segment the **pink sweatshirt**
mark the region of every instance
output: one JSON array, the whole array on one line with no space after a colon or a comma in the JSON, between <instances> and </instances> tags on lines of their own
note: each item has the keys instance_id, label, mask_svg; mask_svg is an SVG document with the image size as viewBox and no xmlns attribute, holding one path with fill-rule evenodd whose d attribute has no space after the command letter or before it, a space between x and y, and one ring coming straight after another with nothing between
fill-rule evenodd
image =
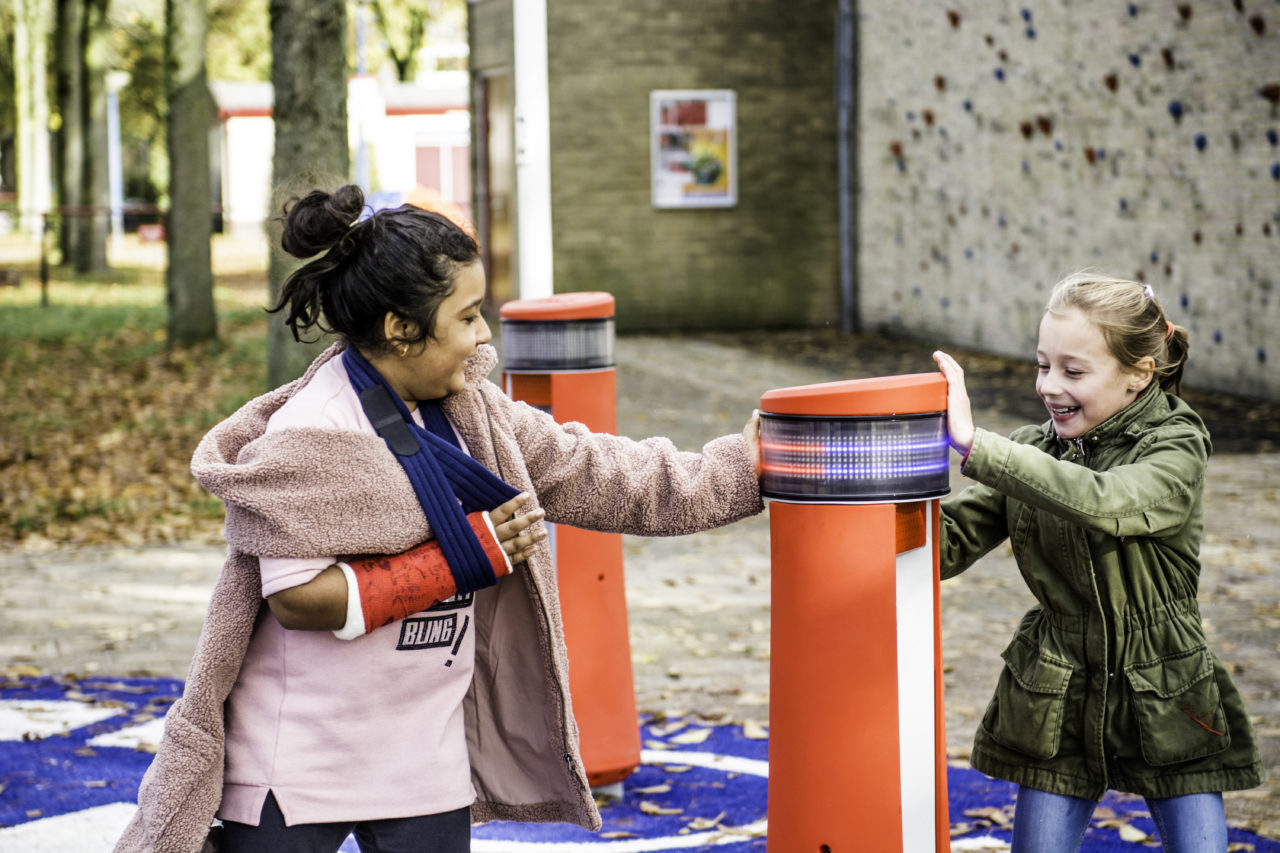
<instances>
[{"instance_id":1,"label":"pink sweatshirt","mask_svg":"<svg viewBox=\"0 0 1280 853\"><path fill-rule=\"evenodd\" d=\"M441 813L470 805L473 799L462 706L474 668L473 600L470 595L456 598L350 641L336 639L330 631L286 631L267 609L259 617L238 678L226 704L226 756L220 818L256 826L268 791L273 792L287 824L371 820ZM298 427L346 429L377 435L350 384L341 359L327 361L308 383L269 418L267 433ZM304 557L260 558L263 597L307 583L344 554Z\"/></svg>"}]
</instances>

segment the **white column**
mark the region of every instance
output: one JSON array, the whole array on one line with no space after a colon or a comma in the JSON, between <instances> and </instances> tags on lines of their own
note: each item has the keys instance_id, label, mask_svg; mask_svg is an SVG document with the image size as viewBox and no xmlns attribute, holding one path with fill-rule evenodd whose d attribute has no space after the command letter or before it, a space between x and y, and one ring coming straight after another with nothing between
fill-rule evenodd
<instances>
[{"instance_id":1,"label":"white column","mask_svg":"<svg viewBox=\"0 0 1280 853\"><path fill-rule=\"evenodd\" d=\"M554 292L553 281L550 169L549 154L549 104L547 62L547 25L545 0L513 0L515 115L516 215L515 241L517 294L519 298L537 298L549 296Z\"/></svg>"}]
</instances>

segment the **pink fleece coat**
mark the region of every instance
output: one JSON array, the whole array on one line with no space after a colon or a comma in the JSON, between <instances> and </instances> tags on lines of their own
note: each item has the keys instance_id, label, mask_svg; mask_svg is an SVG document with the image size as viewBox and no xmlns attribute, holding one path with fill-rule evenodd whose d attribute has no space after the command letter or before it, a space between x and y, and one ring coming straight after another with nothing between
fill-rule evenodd
<instances>
[{"instance_id":1,"label":"pink fleece coat","mask_svg":"<svg viewBox=\"0 0 1280 853\"><path fill-rule=\"evenodd\" d=\"M304 377L251 401L215 428L198 445L191 466L200 484L225 502L228 557L217 581L181 699L168 712L162 743L140 786L139 809L115 847L116 853L193 853L200 850L220 801L223 779L223 704L236 681L262 602L258 557L402 552L430 537L430 530L404 471L380 438L352 431L292 428L266 434L267 419L343 347L336 345L320 355ZM444 399L444 409L477 460L515 487L531 493L550 521L595 530L643 535L679 535L727 524L763 510L745 439L730 435L708 443L701 454L680 452L666 439L633 440L591 432L581 424L557 424L547 413L511 400L486 377L498 362L495 350L486 344L468 364L466 390ZM567 821L596 830L601 824L578 752L578 735L570 704L567 659L551 550L544 540L512 576L476 595L476 671L465 705L475 800L472 820Z\"/></svg>"}]
</instances>

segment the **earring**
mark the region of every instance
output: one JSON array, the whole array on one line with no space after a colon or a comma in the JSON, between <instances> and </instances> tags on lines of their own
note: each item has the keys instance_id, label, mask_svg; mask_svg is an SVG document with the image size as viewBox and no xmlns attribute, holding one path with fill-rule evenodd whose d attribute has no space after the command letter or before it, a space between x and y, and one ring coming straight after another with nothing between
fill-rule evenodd
<instances>
[{"instance_id":1,"label":"earring","mask_svg":"<svg viewBox=\"0 0 1280 853\"><path fill-rule=\"evenodd\" d=\"M399 347L398 352L400 357L403 358L407 357L408 353L408 345L402 343Z\"/></svg>"}]
</instances>

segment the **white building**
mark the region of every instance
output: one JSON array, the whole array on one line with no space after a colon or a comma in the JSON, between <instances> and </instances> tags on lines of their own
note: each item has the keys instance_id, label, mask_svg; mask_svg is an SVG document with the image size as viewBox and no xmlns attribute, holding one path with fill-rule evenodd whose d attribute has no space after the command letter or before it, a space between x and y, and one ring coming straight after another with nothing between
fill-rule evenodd
<instances>
[{"instance_id":1,"label":"white building","mask_svg":"<svg viewBox=\"0 0 1280 853\"><path fill-rule=\"evenodd\" d=\"M471 222L470 118L468 106L468 72L440 70L408 84L367 75L352 76L348 84L349 128L354 180L362 183L373 207L390 207L409 201L446 212L465 222ZM273 94L270 83L217 81L209 84L217 115L212 161L227 233L259 232L271 214L273 130L272 114Z\"/></svg>"}]
</instances>

